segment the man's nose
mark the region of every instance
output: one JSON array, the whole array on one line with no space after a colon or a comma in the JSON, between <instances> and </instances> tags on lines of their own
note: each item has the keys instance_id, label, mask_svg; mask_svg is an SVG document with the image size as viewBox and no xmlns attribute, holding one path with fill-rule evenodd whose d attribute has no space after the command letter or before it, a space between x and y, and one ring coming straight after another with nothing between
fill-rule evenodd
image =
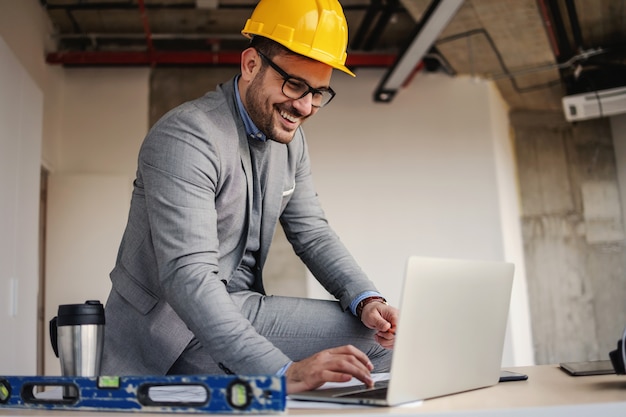
<instances>
[{"instance_id":1,"label":"man's nose","mask_svg":"<svg viewBox=\"0 0 626 417\"><path fill-rule=\"evenodd\" d=\"M310 115L314 108L312 103L313 99L313 93L311 92L304 96L299 99L294 100L294 106L301 114L306 115Z\"/></svg>"}]
</instances>

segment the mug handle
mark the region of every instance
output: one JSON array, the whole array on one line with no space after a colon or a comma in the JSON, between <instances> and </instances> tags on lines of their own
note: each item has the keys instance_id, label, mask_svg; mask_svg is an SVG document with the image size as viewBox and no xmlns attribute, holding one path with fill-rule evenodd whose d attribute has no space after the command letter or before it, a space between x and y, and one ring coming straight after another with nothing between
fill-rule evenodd
<instances>
[{"instance_id":1,"label":"mug handle","mask_svg":"<svg viewBox=\"0 0 626 417\"><path fill-rule=\"evenodd\" d=\"M50 320L49 325L50 339L52 347L57 358L58 356L59 358L58 349L58 345L57 324L57 316L54 317L54 318Z\"/></svg>"}]
</instances>

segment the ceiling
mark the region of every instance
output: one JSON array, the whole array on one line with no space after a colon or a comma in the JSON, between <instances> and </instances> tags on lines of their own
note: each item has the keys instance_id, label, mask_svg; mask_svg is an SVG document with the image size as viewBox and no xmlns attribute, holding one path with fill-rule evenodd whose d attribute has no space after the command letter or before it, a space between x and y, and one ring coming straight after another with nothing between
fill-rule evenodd
<instances>
[{"instance_id":1,"label":"ceiling","mask_svg":"<svg viewBox=\"0 0 626 417\"><path fill-rule=\"evenodd\" d=\"M466 75L495 81L505 100L512 109L537 110L560 110L562 95L626 85L626 0L465 0L418 65L415 70L441 71L453 76ZM236 65L247 40L239 33L256 4L257 0L39 0L53 23L56 49L48 54L47 60L50 64L71 65ZM406 55L407 46L422 29L433 7L452 0L341 0L349 27L348 66L392 68L398 59Z\"/></svg>"}]
</instances>

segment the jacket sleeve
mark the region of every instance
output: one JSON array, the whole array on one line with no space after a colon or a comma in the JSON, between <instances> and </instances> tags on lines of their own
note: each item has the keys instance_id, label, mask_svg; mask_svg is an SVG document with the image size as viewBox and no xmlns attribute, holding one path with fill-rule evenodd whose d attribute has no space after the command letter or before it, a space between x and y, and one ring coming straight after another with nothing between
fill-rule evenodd
<instances>
[{"instance_id":1,"label":"jacket sleeve","mask_svg":"<svg viewBox=\"0 0 626 417\"><path fill-rule=\"evenodd\" d=\"M374 284L370 281L328 223L314 188L308 151L304 135L300 128L298 133L290 145L289 159L295 174L295 188L280 217L281 224L296 253L303 261L315 277L335 298L339 300L343 309L347 309L352 301L360 294L366 291L376 291Z\"/></svg>"}]
</instances>

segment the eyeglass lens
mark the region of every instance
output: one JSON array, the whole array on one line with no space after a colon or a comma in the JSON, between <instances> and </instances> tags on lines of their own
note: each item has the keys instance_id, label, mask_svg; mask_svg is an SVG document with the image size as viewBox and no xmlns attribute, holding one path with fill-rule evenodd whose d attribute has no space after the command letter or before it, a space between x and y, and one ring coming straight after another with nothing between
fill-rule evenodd
<instances>
[{"instance_id":1,"label":"eyeglass lens","mask_svg":"<svg viewBox=\"0 0 626 417\"><path fill-rule=\"evenodd\" d=\"M257 52L262 59L266 62L279 74L283 77L284 81L282 87L282 91L284 95L291 99L298 100L310 93L312 94L312 106L317 107L322 107L330 102L335 95L334 91L330 88L317 89L313 88L303 81L293 77L286 72L257 49Z\"/></svg>"},{"instance_id":2,"label":"eyeglass lens","mask_svg":"<svg viewBox=\"0 0 626 417\"><path fill-rule=\"evenodd\" d=\"M312 106L321 107L325 105L333 98L333 94L328 90L315 90L304 82L293 78L286 78L282 87L283 94L292 99L299 99L305 97L310 91L312 94Z\"/></svg>"}]
</instances>

